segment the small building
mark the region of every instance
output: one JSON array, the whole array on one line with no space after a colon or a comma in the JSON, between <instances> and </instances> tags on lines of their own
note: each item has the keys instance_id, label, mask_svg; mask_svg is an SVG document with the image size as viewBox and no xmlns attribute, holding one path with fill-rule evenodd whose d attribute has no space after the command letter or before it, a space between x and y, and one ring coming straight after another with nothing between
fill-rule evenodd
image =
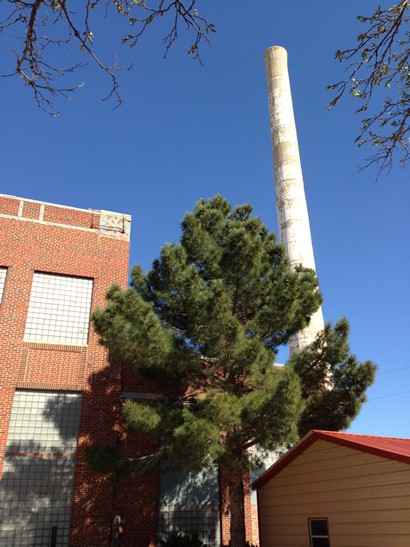
<instances>
[{"instance_id":1,"label":"small building","mask_svg":"<svg viewBox=\"0 0 410 547\"><path fill-rule=\"evenodd\" d=\"M374 547L378 546L403 547L410 545L410 439L393 438L314 430L309 433L255 481L252 487L257 490L259 514L260 547L284 547L288 546L307 547Z\"/></svg>"}]
</instances>

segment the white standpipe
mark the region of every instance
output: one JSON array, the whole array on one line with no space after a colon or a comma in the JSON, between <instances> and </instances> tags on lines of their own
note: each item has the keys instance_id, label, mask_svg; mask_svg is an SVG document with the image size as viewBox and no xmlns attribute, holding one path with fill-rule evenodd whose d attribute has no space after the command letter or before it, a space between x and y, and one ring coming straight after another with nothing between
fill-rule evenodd
<instances>
[{"instance_id":1,"label":"white standpipe","mask_svg":"<svg viewBox=\"0 0 410 547\"><path fill-rule=\"evenodd\" d=\"M270 119L277 209L280 239L292 267L299 264L315 270L315 265L308 213L305 194L293 107L287 64L287 53L284 48L277 46L267 49L264 55L268 85ZM321 308L312 316L309 326L292 337L290 341L290 352L298 351L314 340L316 334L324 328L323 314Z\"/></svg>"}]
</instances>

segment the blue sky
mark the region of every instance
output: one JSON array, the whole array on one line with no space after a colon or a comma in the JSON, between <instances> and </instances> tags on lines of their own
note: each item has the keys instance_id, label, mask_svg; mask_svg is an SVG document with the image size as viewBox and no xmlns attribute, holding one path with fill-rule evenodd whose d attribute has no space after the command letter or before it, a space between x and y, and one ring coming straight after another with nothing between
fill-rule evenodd
<instances>
[{"instance_id":1,"label":"blue sky","mask_svg":"<svg viewBox=\"0 0 410 547\"><path fill-rule=\"evenodd\" d=\"M352 432L409 437L410 363L408 358L410 289L409 284L410 183L408 170L395 166L388 178L382 177L376 182L375 170L357 171L367 154L352 143L360 127L353 100L348 98L330 113L325 108L331 97L325 86L343 77L343 67L332 59L336 50L351 46L360 29L355 17L371 8L368 1L345 2L260 0L255 4L207 0L205 13L217 27L210 48L203 46L203 68L186 54L190 44L184 32L165 60L160 38L165 31L154 26L138 46L130 52L114 33L122 22L116 18L94 26L95 46L108 65L117 54L122 65L134 64L130 71L119 74L123 106L113 111L114 104L100 101L109 88L109 81L92 65L77 74L78 81L85 83L70 102L60 102L61 116L53 119L36 108L29 91L18 79L2 79L1 126L0 134L2 154L1 193L81 207L125 212L132 215L131 264L140 263L147 269L164 242L179 240L179 224L185 212L192 209L198 199L220 193L235 205L249 201L268 227L277 232L266 81L263 54L268 46L281 45L288 50L290 75L318 276L325 299L324 316L329 322L345 315L351 323L351 349L361 359L371 359L379 365L377 381L368 392L369 401L351 427ZM7 50L2 47L0 71L8 71ZM66 55L82 59L74 46Z\"/></svg>"}]
</instances>

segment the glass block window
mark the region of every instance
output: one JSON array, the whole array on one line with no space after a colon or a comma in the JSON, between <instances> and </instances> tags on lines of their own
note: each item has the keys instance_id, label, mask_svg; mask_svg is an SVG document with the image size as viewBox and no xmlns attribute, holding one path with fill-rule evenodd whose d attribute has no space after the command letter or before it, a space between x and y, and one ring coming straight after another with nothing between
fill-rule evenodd
<instances>
[{"instance_id":1,"label":"glass block window","mask_svg":"<svg viewBox=\"0 0 410 547\"><path fill-rule=\"evenodd\" d=\"M219 506L160 506L158 513L158 534L160 538L165 540L175 533L182 533L185 535L197 535L201 542L210 547L215 547L220 544L220 511Z\"/></svg>"},{"instance_id":2,"label":"glass block window","mask_svg":"<svg viewBox=\"0 0 410 547\"><path fill-rule=\"evenodd\" d=\"M45 341L87 345L89 326L93 281L89 279L35 272L34 274L24 337L27 340Z\"/></svg>"},{"instance_id":3,"label":"glass block window","mask_svg":"<svg viewBox=\"0 0 410 547\"><path fill-rule=\"evenodd\" d=\"M3 295L6 278L7 272L7 268L5 267L0 267L0 303L1 305Z\"/></svg>"},{"instance_id":4,"label":"glass block window","mask_svg":"<svg viewBox=\"0 0 410 547\"><path fill-rule=\"evenodd\" d=\"M35 453L72 453L76 450L78 431L81 409L81 395L76 393L28 391L16 391L12 410L6 451L16 453L26 452Z\"/></svg>"},{"instance_id":5,"label":"glass block window","mask_svg":"<svg viewBox=\"0 0 410 547\"><path fill-rule=\"evenodd\" d=\"M81 394L62 392L16 391L12 410L2 479L0 483L0 547L42 547L50 545L51 535L55 533L57 547L68 547L75 459L81 407Z\"/></svg>"},{"instance_id":6,"label":"glass block window","mask_svg":"<svg viewBox=\"0 0 410 547\"><path fill-rule=\"evenodd\" d=\"M57 547L68 547L72 497L72 487L75 457L53 457L47 456L35 457L6 455L3 470L2 480L0 484L0 547L44 547L50 545L50 541L53 527L57 526Z\"/></svg>"},{"instance_id":7,"label":"glass block window","mask_svg":"<svg viewBox=\"0 0 410 547\"><path fill-rule=\"evenodd\" d=\"M189 472L177 467L170 462L161 462L159 478L158 524L158 538L166 539L171 534L181 532L189 535L197 533L201 541L210 547L220 545L221 528L220 523L220 506L219 491L218 468L212 467L205 469L198 473Z\"/></svg>"}]
</instances>

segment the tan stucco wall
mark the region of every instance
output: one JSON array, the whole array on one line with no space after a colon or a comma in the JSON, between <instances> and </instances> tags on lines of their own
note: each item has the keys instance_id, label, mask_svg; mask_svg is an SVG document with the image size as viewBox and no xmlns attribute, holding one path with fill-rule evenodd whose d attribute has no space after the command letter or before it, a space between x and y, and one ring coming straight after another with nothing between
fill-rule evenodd
<instances>
[{"instance_id":1,"label":"tan stucco wall","mask_svg":"<svg viewBox=\"0 0 410 547\"><path fill-rule=\"evenodd\" d=\"M258 491L259 505L261 547L309 547L308 518L328 518L331 547L410 547L410 465L389 460L320 440L319 439Z\"/></svg>"}]
</instances>

